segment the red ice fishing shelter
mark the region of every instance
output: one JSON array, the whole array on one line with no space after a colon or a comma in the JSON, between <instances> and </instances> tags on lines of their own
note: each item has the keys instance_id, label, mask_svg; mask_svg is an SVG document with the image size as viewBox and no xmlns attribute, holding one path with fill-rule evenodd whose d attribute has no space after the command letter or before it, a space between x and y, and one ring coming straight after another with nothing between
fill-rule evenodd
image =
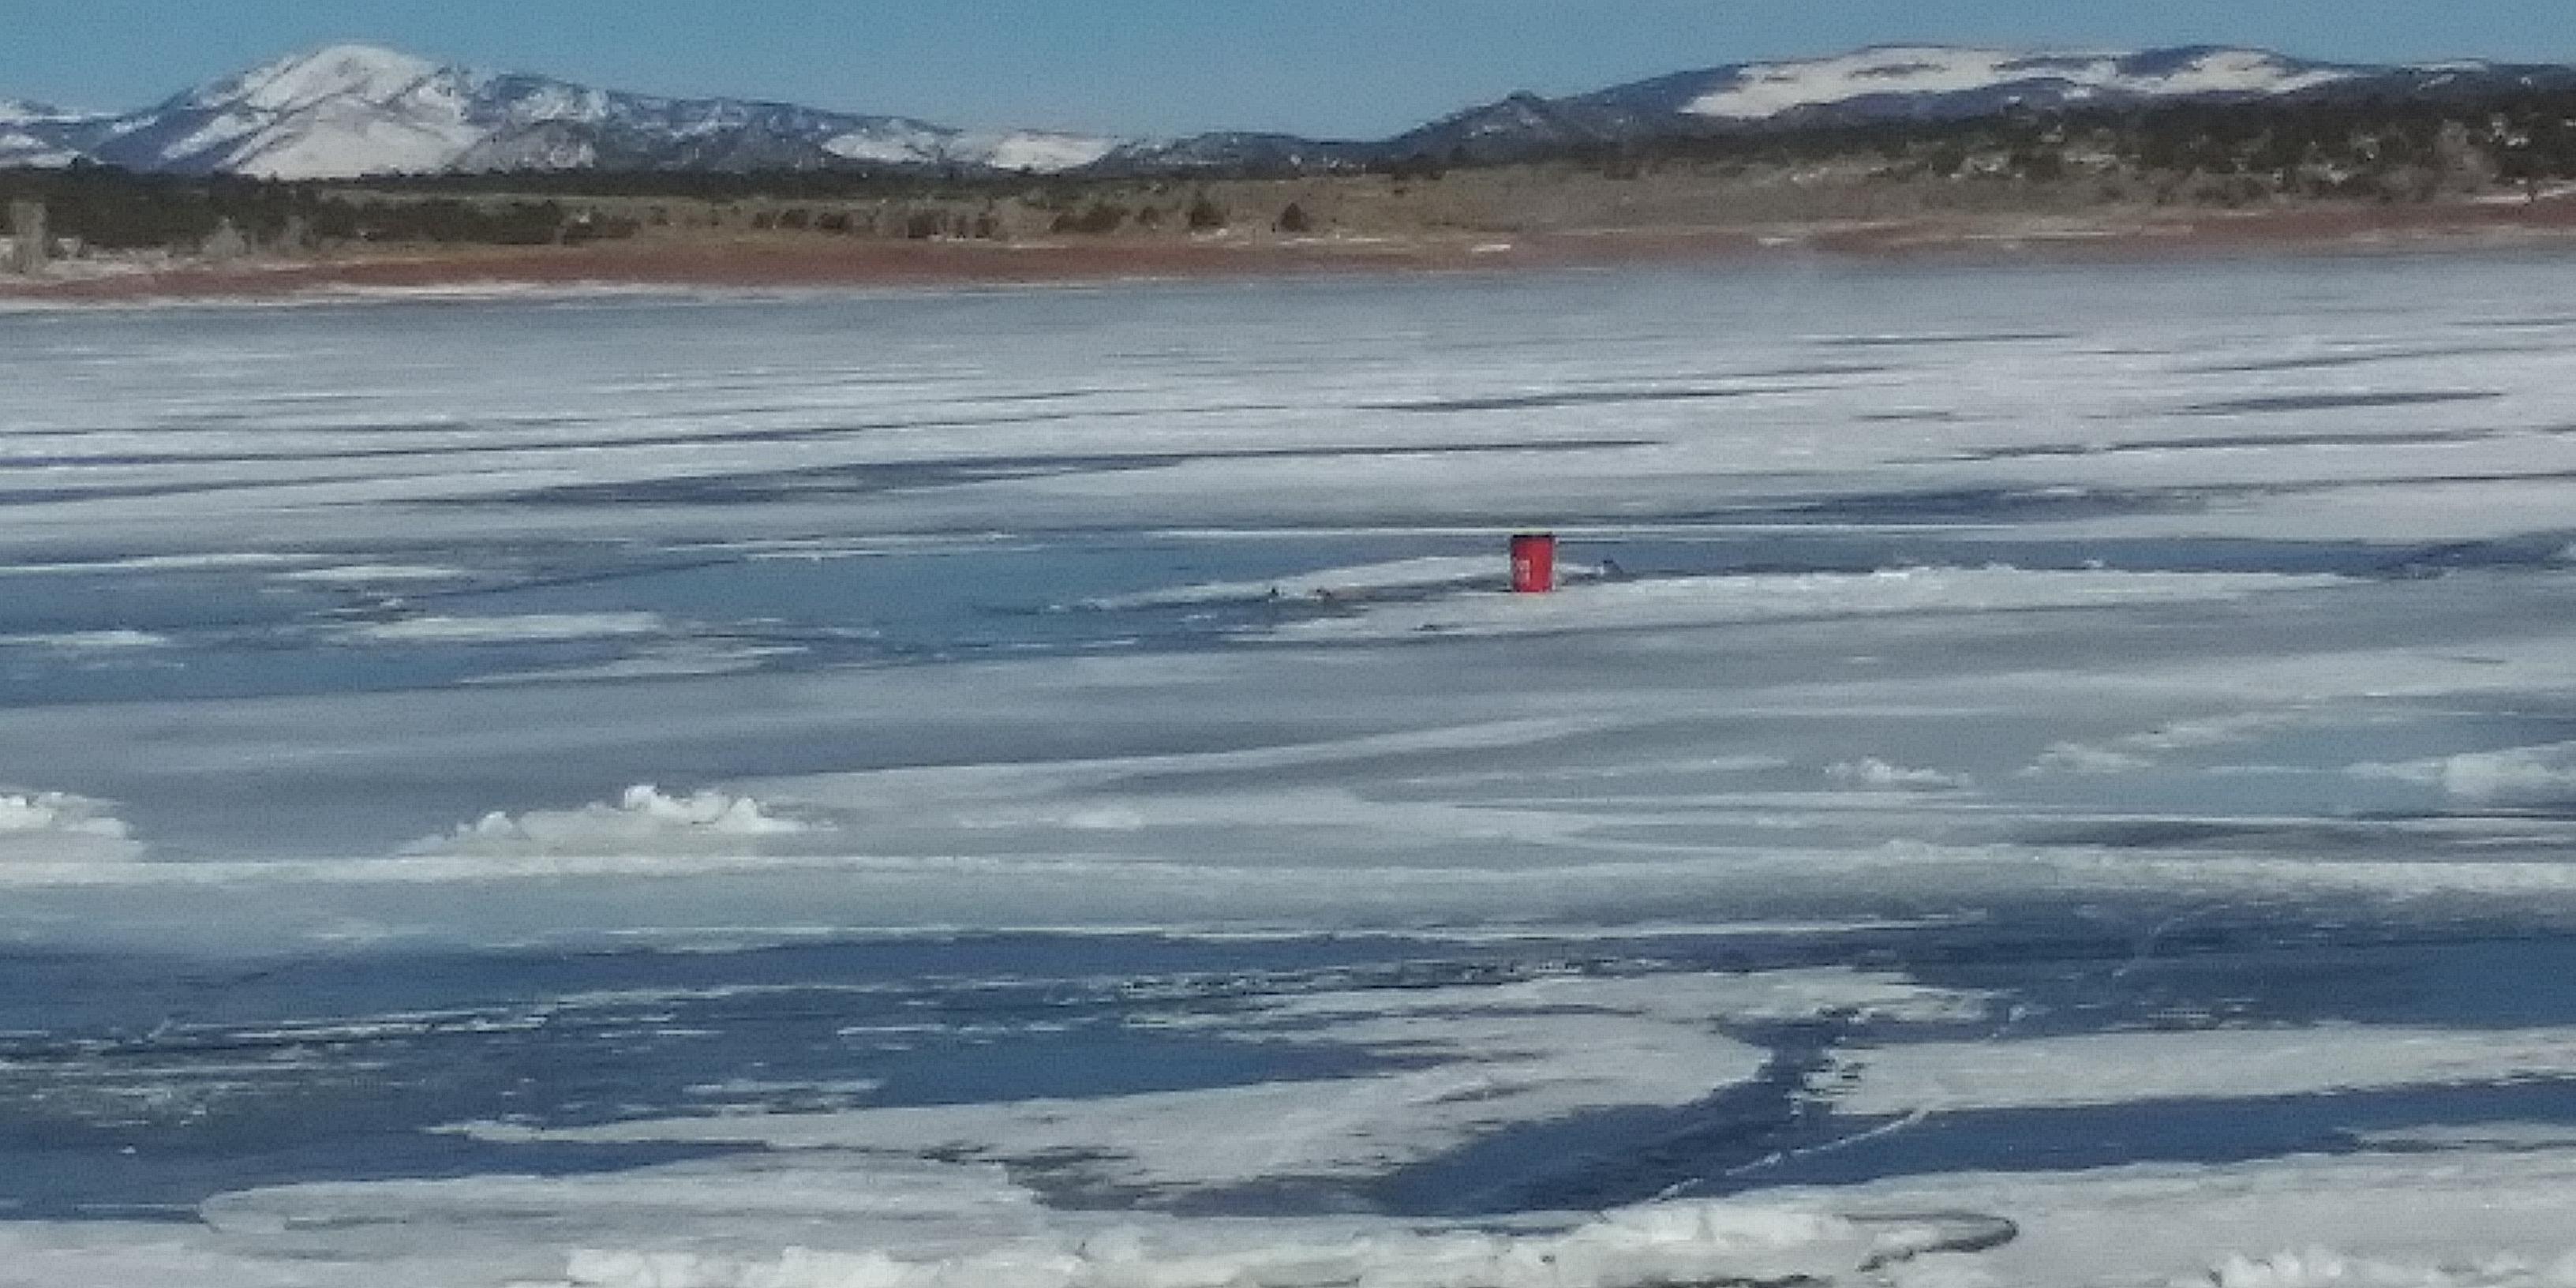
<instances>
[{"instance_id":1,"label":"red ice fishing shelter","mask_svg":"<svg viewBox=\"0 0 2576 1288\"><path fill-rule=\"evenodd\" d=\"M1546 593L1555 589L1556 539L1552 533L1523 533L1512 537L1510 545L1512 588L1516 593Z\"/></svg>"}]
</instances>

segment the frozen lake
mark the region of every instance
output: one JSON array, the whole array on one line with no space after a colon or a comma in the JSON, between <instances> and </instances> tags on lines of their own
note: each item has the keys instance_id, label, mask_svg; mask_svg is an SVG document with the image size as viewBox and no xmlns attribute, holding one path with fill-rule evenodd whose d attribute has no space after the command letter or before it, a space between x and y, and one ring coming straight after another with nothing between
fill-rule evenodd
<instances>
[{"instance_id":1,"label":"frozen lake","mask_svg":"<svg viewBox=\"0 0 2576 1288\"><path fill-rule=\"evenodd\" d=\"M745 298L621 294L0 314L0 1283L1156 1286L1847 1282L2556 1284L2575 1262L2576 983L2576 262L2451 254L2079 267L1813 266ZM1504 536L1560 532L1569 585L1547 598L1504 594Z\"/></svg>"}]
</instances>

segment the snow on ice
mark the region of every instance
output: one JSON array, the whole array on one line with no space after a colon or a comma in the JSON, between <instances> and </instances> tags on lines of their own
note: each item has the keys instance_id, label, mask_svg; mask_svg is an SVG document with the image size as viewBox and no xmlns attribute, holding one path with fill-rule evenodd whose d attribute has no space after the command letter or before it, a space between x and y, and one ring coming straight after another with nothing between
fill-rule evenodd
<instances>
[{"instance_id":1,"label":"snow on ice","mask_svg":"<svg viewBox=\"0 0 2576 1288\"><path fill-rule=\"evenodd\" d=\"M2516 1121L2573 1076L2552 967L2395 1014L2340 1014L2388 995L2251 974L2214 999L2169 996L2239 952L2543 953L2576 917L2570 543L2564 265L2516 256L2384 256L2290 264L1827 267L743 297L616 294L0 313L19 381L0 420L0 776L0 933L24 971L85 953L365 961L380 952L623 972L712 944L702 998L776 962L739 945L916 945L955 957L939 996L1124 993L1117 954L1257 945L1327 975L1365 943L1402 967L1383 988L1347 982L984 1024L1081 1046L1186 1045L1221 1072L931 1100L852 1050L1080 1075L929 1004L796 1041L682 1017L682 989L642 1020L521 997L493 1033L600 1041L614 1079L541 1113L512 1098L440 1100L437 1168L393 1152L332 1182L233 1178L188 1221L0 1222L0 1263L39 1282L694 1284L1643 1284L1694 1278L1931 1284L2544 1284L2562 1281L2576 1152ZM1728 1178L1680 1168L1587 1213L1180 1215L1187 1202L1297 1178L1358 1209L1384 1180L1532 1130L1701 1118L1758 1093L1784 1139ZM157 1013L10 1047L0 1091L45 1060L122 1096L76 1129L155 1158L129 1107L222 1106L361 1043L368 1016L323 1031L286 1024L154 1102L206 1032L156 1037ZM1947 1165L1948 1126L2290 1101L2378 1106L2367 1132L2206 1142L2208 1154L2015 1173ZM1505 535L1553 527L1580 575L1557 596L1503 594ZM1044 1187L1080 1182L1165 1210L1073 1212ZM1491 957L1545 969L1486 982L1404 974ZM758 1088L833 1088L782 1108ZM220 970L228 998L267 974Z\"/></svg>"}]
</instances>

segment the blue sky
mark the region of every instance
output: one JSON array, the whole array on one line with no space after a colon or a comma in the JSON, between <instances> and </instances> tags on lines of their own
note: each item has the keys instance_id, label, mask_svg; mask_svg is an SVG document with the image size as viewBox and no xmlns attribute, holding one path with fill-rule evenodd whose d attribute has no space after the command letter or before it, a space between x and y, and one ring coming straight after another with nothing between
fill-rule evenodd
<instances>
[{"instance_id":1,"label":"blue sky","mask_svg":"<svg viewBox=\"0 0 2576 1288\"><path fill-rule=\"evenodd\" d=\"M650 92L757 96L972 125L1010 124L1152 134L1239 127L1373 138L1520 88L1560 94L1698 66L1902 41L2113 46L2240 42L2325 58L2379 61L2473 56L2576 62L2576 11L2569 0L1588 0L571 0L8 0L0 3L0 93L87 107L131 107L290 50L350 38L388 43L436 58Z\"/></svg>"}]
</instances>

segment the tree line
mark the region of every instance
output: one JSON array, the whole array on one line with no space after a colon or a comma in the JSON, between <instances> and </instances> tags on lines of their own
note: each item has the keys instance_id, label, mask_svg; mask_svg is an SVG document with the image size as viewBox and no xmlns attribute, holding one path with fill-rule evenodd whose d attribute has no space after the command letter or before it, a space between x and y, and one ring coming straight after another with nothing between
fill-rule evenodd
<instances>
[{"instance_id":1,"label":"tree line","mask_svg":"<svg viewBox=\"0 0 2576 1288\"><path fill-rule=\"evenodd\" d=\"M54 236L97 248L115 250L200 246L229 232L248 246L354 242L546 245L634 235L637 223L550 199L479 201L455 197L387 199L323 184L289 183L237 177L148 175L83 163L64 168L0 170L0 203L26 198L46 205Z\"/></svg>"},{"instance_id":2,"label":"tree line","mask_svg":"<svg viewBox=\"0 0 2576 1288\"><path fill-rule=\"evenodd\" d=\"M1862 162L1880 176L2057 184L2141 180L2158 199L2230 202L2292 198L2419 200L2462 186L2576 181L2576 86L2528 86L2449 98L2334 96L2036 111L1949 122L1898 121L1702 131L1623 142L1573 143L1504 158L1382 155L1360 169L1401 183L1436 182L1460 167L1537 162L1592 168L1613 179L1641 179L1665 169ZM1205 195L1207 183L1279 177L1265 166L1201 169L1162 178L1004 175L946 170L866 168L755 172L508 172L285 183L239 177L147 175L84 163L61 169L0 170L0 198L43 201L58 236L103 249L202 246L225 232L250 246L382 242L540 245L628 237L666 214L635 199L710 205L803 203L817 208L809 217L767 212L768 227L917 237L1002 236L989 212L1005 202L1035 212L1051 233L1097 235L1133 228L1201 231L1228 226L1238 218ZM1287 233L1312 226L1302 207L1260 221ZM861 201L891 213L863 224L829 205Z\"/></svg>"},{"instance_id":3,"label":"tree line","mask_svg":"<svg viewBox=\"0 0 2576 1288\"><path fill-rule=\"evenodd\" d=\"M2169 184L2216 181L2219 190L2299 197L2420 198L2432 196L2444 178L2515 184L2576 179L2576 87L2525 87L2454 99L2359 95L2172 102L2117 108L2023 110L1960 121L1894 121L1706 131L1621 143L1578 143L1548 150L1543 159L1589 167L1615 178L1638 178L1669 166L1794 166L1863 159L1892 177L1980 177L2048 182L2114 172ZM1471 160L1412 156L1385 168L1432 176Z\"/></svg>"}]
</instances>

